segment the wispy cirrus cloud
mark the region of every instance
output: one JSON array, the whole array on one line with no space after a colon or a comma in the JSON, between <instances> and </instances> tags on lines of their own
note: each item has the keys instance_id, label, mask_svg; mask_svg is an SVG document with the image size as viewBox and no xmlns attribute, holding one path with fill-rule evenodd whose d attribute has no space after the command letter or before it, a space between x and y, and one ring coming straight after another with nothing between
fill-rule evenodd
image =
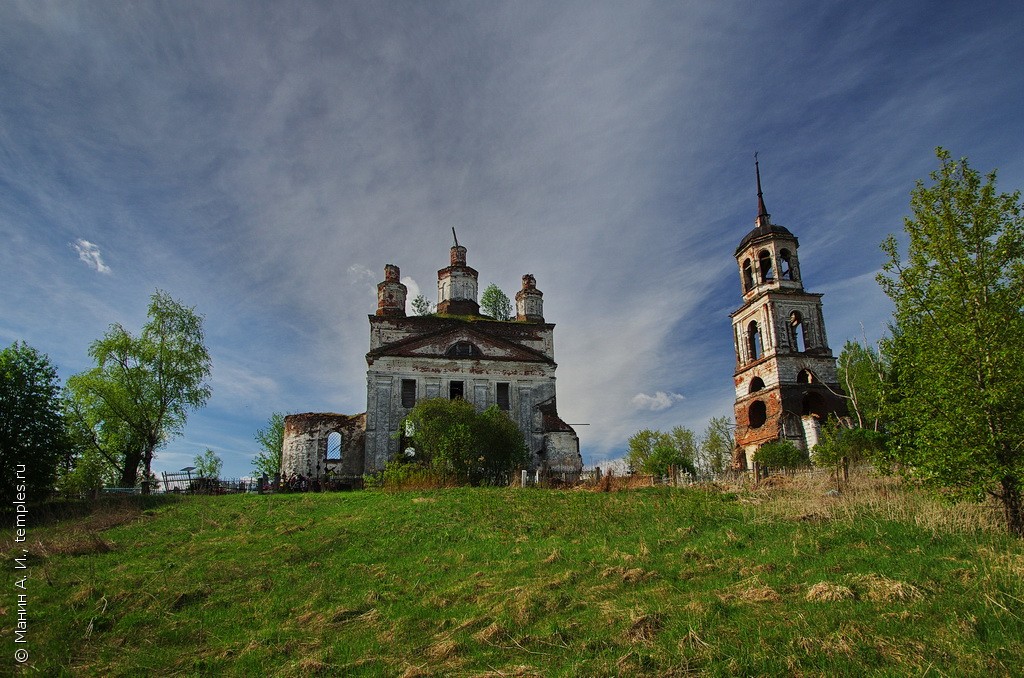
<instances>
[{"instance_id":1,"label":"wispy cirrus cloud","mask_svg":"<svg viewBox=\"0 0 1024 678\"><path fill-rule=\"evenodd\" d=\"M104 263L99 246L89 241L80 238L70 244L78 254L79 259L92 269L103 274L110 274L112 271L110 267Z\"/></svg>"}]
</instances>

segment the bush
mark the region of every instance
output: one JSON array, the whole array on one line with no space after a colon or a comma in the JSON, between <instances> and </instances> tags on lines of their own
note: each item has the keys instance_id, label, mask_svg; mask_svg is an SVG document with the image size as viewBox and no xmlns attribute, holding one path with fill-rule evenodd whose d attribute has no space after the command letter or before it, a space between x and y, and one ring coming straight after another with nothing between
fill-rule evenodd
<instances>
[{"instance_id":1,"label":"bush","mask_svg":"<svg viewBox=\"0 0 1024 678\"><path fill-rule=\"evenodd\" d=\"M431 469L442 485L458 484L491 485L507 483L511 472L527 463L528 453L522 432L507 413L494 406L478 414L472 404L460 399L450 400L441 398L419 401L403 422L403 428L415 453L411 462L403 463Z\"/></svg>"},{"instance_id":2,"label":"bush","mask_svg":"<svg viewBox=\"0 0 1024 678\"><path fill-rule=\"evenodd\" d=\"M787 440L780 440L764 444L757 450L755 458L762 468L767 468L779 470L791 470L811 465L806 451L802 450L793 443Z\"/></svg>"}]
</instances>

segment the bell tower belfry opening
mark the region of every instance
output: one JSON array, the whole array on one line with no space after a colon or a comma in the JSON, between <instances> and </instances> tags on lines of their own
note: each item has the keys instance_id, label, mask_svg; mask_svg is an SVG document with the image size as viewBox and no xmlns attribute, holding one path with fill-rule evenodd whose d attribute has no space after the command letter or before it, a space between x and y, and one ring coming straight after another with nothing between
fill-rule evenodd
<instances>
[{"instance_id":1,"label":"bell tower belfry opening","mask_svg":"<svg viewBox=\"0 0 1024 678\"><path fill-rule=\"evenodd\" d=\"M787 228L773 223L764 203L758 162L755 154L758 206L754 227L741 241L735 251L740 277L743 305L731 315L736 359L735 386L735 437L734 468L750 468L760 445L785 438L808 451L817 443L821 426L830 414L845 414L845 406L837 380L836 361L828 344L822 312L821 294L805 292L797 254L798 240Z\"/></svg>"}]
</instances>

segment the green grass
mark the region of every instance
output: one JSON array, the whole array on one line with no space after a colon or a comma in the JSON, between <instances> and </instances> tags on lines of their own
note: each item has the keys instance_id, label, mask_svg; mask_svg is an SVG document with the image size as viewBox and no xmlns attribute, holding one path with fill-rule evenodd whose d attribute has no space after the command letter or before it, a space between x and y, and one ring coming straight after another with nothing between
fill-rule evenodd
<instances>
[{"instance_id":1,"label":"green grass","mask_svg":"<svg viewBox=\"0 0 1024 678\"><path fill-rule=\"evenodd\" d=\"M586 676L706 674L1012 674L1024 665L1024 544L968 521L944 522L941 513L923 500L889 484L826 501L822 487L750 490L646 489L618 492L482 489L261 496L197 497L143 505L124 502L31 530L29 663L42 674L104 675L547 675ZM11 605L2 617L4 638L13 638Z\"/></svg>"}]
</instances>

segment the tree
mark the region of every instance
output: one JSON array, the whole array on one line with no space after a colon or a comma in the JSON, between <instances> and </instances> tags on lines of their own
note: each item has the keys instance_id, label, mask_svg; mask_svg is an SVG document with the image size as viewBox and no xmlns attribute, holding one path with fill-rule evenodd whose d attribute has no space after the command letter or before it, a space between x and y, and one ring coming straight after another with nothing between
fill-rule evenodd
<instances>
[{"instance_id":1,"label":"tree","mask_svg":"<svg viewBox=\"0 0 1024 678\"><path fill-rule=\"evenodd\" d=\"M843 475L842 469L849 464L876 457L885 449L885 435L879 431L850 425L850 420L830 416L828 422L822 428L819 443L810 451L814 465L820 467L832 467L836 478L837 490L841 489L840 480Z\"/></svg>"},{"instance_id":2,"label":"tree","mask_svg":"<svg viewBox=\"0 0 1024 678\"><path fill-rule=\"evenodd\" d=\"M1024 332L1024 210L1019 193L997 194L995 170L983 178L963 159L954 162L946 150L938 148L939 169L931 173L931 187L919 180L911 194L912 216L903 220L908 242L905 259L894 235L881 244L888 259L877 279L894 304L891 338L883 343L882 350L891 365L892 379L885 398L892 420L891 460L905 472L948 495L978 499L988 494L1002 503L1008 530L1024 538L1024 442L1024 353L1019 346Z\"/></svg>"},{"instance_id":3,"label":"tree","mask_svg":"<svg viewBox=\"0 0 1024 678\"><path fill-rule=\"evenodd\" d=\"M730 419L726 416L711 418L698 444L695 462L698 472L704 475L715 477L719 476L731 467L733 446L733 439L730 427Z\"/></svg>"},{"instance_id":4,"label":"tree","mask_svg":"<svg viewBox=\"0 0 1024 678\"><path fill-rule=\"evenodd\" d=\"M255 437L263 449L257 455L253 460L254 472L261 475L272 477L280 473L282 460L284 431L284 414L275 411L268 421L266 428L257 430Z\"/></svg>"},{"instance_id":5,"label":"tree","mask_svg":"<svg viewBox=\"0 0 1024 678\"><path fill-rule=\"evenodd\" d=\"M53 488L59 466L68 463L71 449L62 414L59 382L56 370L45 355L23 342L16 342L0 352L0 475L0 498L7 506L19 495L18 486L24 486L22 499L37 501L44 499Z\"/></svg>"},{"instance_id":6,"label":"tree","mask_svg":"<svg viewBox=\"0 0 1024 678\"><path fill-rule=\"evenodd\" d=\"M425 295L421 294L412 299L411 305L415 315L422 316L432 314L434 307L433 303L428 300Z\"/></svg>"},{"instance_id":7,"label":"tree","mask_svg":"<svg viewBox=\"0 0 1024 678\"><path fill-rule=\"evenodd\" d=\"M882 403L887 370L881 356L872 348L854 341L847 340L838 358L838 376L859 428L869 428L875 431L881 430L883 422Z\"/></svg>"},{"instance_id":8,"label":"tree","mask_svg":"<svg viewBox=\"0 0 1024 678\"><path fill-rule=\"evenodd\" d=\"M71 377L68 381L76 420L90 438L91 445L120 470L122 486L134 486L141 470L144 479L150 477L152 460L157 449L182 430L189 411L203 406L211 395L207 380L211 371L211 360L204 342L202 317L158 289L151 297L147 322L137 338L119 324L112 325L104 336L90 345L89 354L98 363L95 368Z\"/></svg>"},{"instance_id":9,"label":"tree","mask_svg":"<svg viewBox=\"0 0 1024 678\"><path fill-rule=\"evenodd\" d=\"M762 468L768 468L778 470L791 470L808 466L810 462L807 452L798 447L792 442L788 440L777 440L762 445L755 454L755 459Z\"/></svg>"},{"instance_id":10,"label":"tree","mask_svg":"<svg viewBox=\"0 0 1024 678\"><path fill-rule=\"evenodd\" d=\"M223 462L215 452L211 449L207 448L202 455L196 455L194 458L194 464L199 477L207 479L219 479L223 466Z\"/></svg>"},{"instance_id":11,"label":"tree","mask_svg":"<svg viewBox=\"0 0 1024 678\"><path fill-rule=\"evenodd\" d=\"M513 308L509 299L501 289L495 284L491 283L484 291L481 297L480 307L483 312L497 320L504 321L511 320Z\"/></svg>"},{"instance_id":12,"label":"tree","mask_svg":"<svg viewBox=\"0 0 1024 678\"><path fill-rule=\"evenodd\" d=\"M667 475L672 467L694 473L694 460L696 449L693 432L683 427L676 427L669 433L645 429L637 432L629 439L626 461L631 471L654 475Z\"/></svg>"},{"instance_id":13,"label":"tree","mask_svg":"<svg viewBox=\"0 0 1024 678\"><path fill-rule=\"evenodd\" d=\"M506 482L510 473L528 462L528 453L522 432L505 412L494 406L478 414L473 405L461 399L451 400L437 398L419 401L404 420L402 428L415 452L412 462L429 467L448 480L460 483L479 484L495 484Z\"/></svg>"}]
</instances>

